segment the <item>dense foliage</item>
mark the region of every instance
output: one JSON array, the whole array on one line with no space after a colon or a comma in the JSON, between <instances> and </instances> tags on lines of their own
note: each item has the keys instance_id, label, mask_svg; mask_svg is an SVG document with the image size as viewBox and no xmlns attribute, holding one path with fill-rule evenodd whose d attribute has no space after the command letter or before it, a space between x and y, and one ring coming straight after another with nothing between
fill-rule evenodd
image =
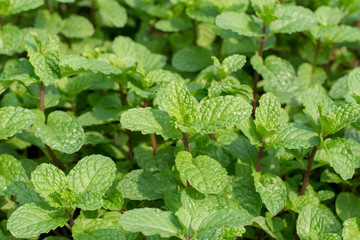
<instances>
[{"instance_id":1,"label":"dense foliage","mask_svg":"<svg viewBox=\"0 0 360 240\"><path fill-rule=\"evenodd\" d=\"M252 239L351 240L360 239L360 171L360 0L317 0L313 1L273 0L0 0L0 239L36 239L59 240L65 239L150 240L170 239L217 240Z\"/></svg>"}]
</instances>

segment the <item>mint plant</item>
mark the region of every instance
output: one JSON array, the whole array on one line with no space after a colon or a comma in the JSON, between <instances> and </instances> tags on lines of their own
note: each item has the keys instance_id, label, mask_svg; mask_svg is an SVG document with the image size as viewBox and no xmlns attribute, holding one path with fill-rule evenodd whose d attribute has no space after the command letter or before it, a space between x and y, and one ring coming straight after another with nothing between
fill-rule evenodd
<instances>
[{"instance_id":1,"label":"mint plant","mask_svg":"<svg viewBox=\"0 0 360 240\"><path fill-rule=\"evenodd\" d=\"M165 239L210 240L265 239L291 240L360 239L360 204L358 186L360 159L360 93L359 40L360 3L355 0L339 1L321 0L312 1L270 0L207 1L57 0L1 0L0 8L0 239L70 239L159 240Z\"/></svg>"}]
</instances>

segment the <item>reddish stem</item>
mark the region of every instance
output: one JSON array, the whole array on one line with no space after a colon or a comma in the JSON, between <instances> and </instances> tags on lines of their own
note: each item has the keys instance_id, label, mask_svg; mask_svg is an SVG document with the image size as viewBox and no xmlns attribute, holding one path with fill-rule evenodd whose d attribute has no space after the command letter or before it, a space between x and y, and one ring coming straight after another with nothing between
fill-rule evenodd
<instances>
[{"instance_id":1,"label":"reddish stem","mask_svg":"<svg viewBox=\"0 0 360 240\"><path fill-rule=\"evenodd\" d=\"M185 151L191 152L189 150L188 136L187 138L186 133L183 133L183 144L184 142Z\"/></svg>"},{"instance_id":2,"label":"reddish stem","mask_svg":"<svg viewBox=\"0 0 360 240\"><path fill-rule=\"evenodd\" d=\"M261 162L264 150L264 141L262 141L262 146L260 147L258 156L256 168L256 172L260 172Z\"/></svg>"},{"instance_id":3,"label":"reddish stem","mask_svg":"<svg viewBox=\"0 0 360 240\"><path fill-rule=\"evenodd\" d=\"M39 106L40 110L44 113L45 109L44 111L44 101L45 87L43 82L40 82L40 97Z\"/></svg>"},{"instance_id":4,"label":"reddish stem","mask_svg":"<svg viewBox=\"0 0 360 240\"><path fill-rule=\"evenodd\" d=\"M51 7L50 2L49 0L45 0L45 4L51 16L53 13L53 11Z\"/></svg>"},{"instance_id":5,"label":"reddish stem","mask_svg":"<svg viewBox=\"0 0 360 240\"><path fill-rule=\"evenodd\" d=\"M307 169L307 170L304 177L303 183L301 188L300 195L305 195L305 193L309 180L311 172L312 166L314 159L316 153L318 148L315 146L312 151L308 162Z\"/></svg>"},{"instance_id":6,"label":"reddish stem","mask_svg":"<svg viewBox=\"0 0 360 240\"><path fill-rule=\"evenodd\" d=\"M253 111L252 115L254 119L255 117L255 112L257 105L258 100L257 99L257 86L259 79L259 73L255 70L254 76L253 89ZM259 52L259 56L261 57L263 56L263 52L265 41L266 41L265 36L262 36L260 40ZM267 25L263 24L263 29L262 33L265 34L266 32L266 26Z\"/></svg>"}]
</instances>

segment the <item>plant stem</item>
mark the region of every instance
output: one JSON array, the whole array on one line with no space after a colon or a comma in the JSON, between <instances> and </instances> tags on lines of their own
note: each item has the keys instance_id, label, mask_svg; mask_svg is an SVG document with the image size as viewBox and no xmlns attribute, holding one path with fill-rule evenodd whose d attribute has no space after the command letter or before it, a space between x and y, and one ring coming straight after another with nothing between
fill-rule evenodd
<instances>
[{"instance_id":1,"label":"plant stem","mask_svg":"<svg viewBox=\"0 0 360 240\"><path fill-rule=\"evenodd\" d=\"M45 147L47 152L49 156L56 166L62 170L65 170L66 168L62 163L56 156L49 146L45 144ZM41 111L45 114L44 106L44 102L45 86L42 81L40 84L40 94L39 107Z\"/></svg>"},{"instance_id":2,"label":"plant stem","mask_svg":"<svg viewBox=\"0 0 360 240\"><path fill-rule=\"evenodd\" d=\"M325 83L327 82L328 78L329 70L331 63L333 60L335 54L335 50L337 46L337 45L335 42L332 46L332 49L330 54L328 58L328 62L325 64L324 68L326 75Z\"/></svg>"},{"instance_id":3,"label":"plant stem","mask_svg":"<svg viewBox=\"0 0 360 240\"><path fill-rule=\"evenodd\" d=\"M211 134L211 139L214 141L216 141L216 133L212 133L214 134Z\"/></svg>"},{"instance_id":4,"label":"plant stem","mask_svg":"<svg viewBox=\"0 0 360 240\"><path fill-rule=\"evenodd\" d=\"M119 86L120 98L122 105L122 106L126 106L126 99L122 86L121 82L119 82Z\"/></svg>"},{"instance_id":5,"label":"plant stem","mask_svg":"<svg viewBox=\"0 0 360 240\"><path fill-rule=\"evenodd\" d=\"M317 41L316 47L316 51L313 59L312 66L312 72L313 74L315 70L318 57L321 47L321 42L319 38Z\"/></svg>"},{"instance_id":6,"label":"plant stem","mask_svg":"<svg viewBox=\"0 0 360 240\"><path fill-rule=\"evenodd\" d=\"M221 54L223 43L223 38L220 37L218 48L217 53L217 58L220 59L221 59Z\"/></svg>"},{"instance_id":7,"label":"plant stem","mask_svg":"<svg viewBox=\"0 0 360 240\"><path fill-rule=\"evenodd\" d=\"M1 14L0 16L0 30L2 30L2 20L3 16Z\"/></svg>"},{"instance_id":8,"label":"plant stem","mask_svg":"<svg viewBox=\"0 0 360 240\"><path fill-rule=\"evenodd\" d=\"M197 37L197 25L195 20L190 21L192 22L193 36L193 43L196 47L197 43L196 45Z\"/></svg>"},{"instance_id":9,"label":"plant stem","mask_svg":"<svg viewBox=\"0 0 360 240\"><path fill-rule=\"evenodd\" d=\"M69 221L70 227L73 227L74 223L73 215L70 210L69 212L68 210L69 217Z\"/></svg>"},{"instance_id":10,"label":"plant stem","mask_svg":"<svg viewBox=\"0 0 360 240\"><path fill-rule=\"evenodd\" d=\"M40 110L44 113L45 109L44 111L44 101L45 87L43 82L41 82L40 85L40 97L39 106Z\"/></svg>"},{"instance_id":11,"label":"plant stem","mask_svg":"<svg viewBox=\"0 0 360 240\"><path fill-rule=\"evenodd\" d=\"M96 5L95 1L92 1L91 6L91 11L90 15L91 21L93 25L94 28L96 28L96 19L95 15Z\"/></svg>"},{"instance_id":12,"label":"plant stem","mask_svg":"<svg viewBox=\"0 0 360 240\"><path fill-rule=\"evenodd\" d=\"M185 151L191 152L189 150L188 136L187 138L186 133L183 132L183 141L185 149Z\"/></svg>"},{"instance_id":13,"label":"plant stem","mask_svg":"<svg viewBox=\"0 0 360 240\"><path fill-rule=\"evenodd\" d=\"M255 117L255 112L257 105L257 85L259 78L259 73L255 70L254 76L253 89L253 111L252 115L254 119ZM259 52L259 56L261 57L263 56L263 52L265 41L266 41L265 36L262 36L260 40ZM266 32L266 26L267 25L263 24L263 29L262 33L265 34Z\"/></svg>"},{"instance_id":14,"label":"plant stem","mask_svg":"<svg viewBox=\"0 0 360 240\"><path fill-rule=\"evenodd\" d=\"M157 144L155 134L151 133L150 136L151 141L153 150L153 154L155 155L157 148Z\"/></svg>"},{"instance_id":15,"label":"plant stem","mask_svg":"<svg viewBox=\"0 0 360 240\"><path fill-rule=\"evenodd\" d=\"M262 141L262 146L260 147L258 156L256 168L256 172L260 172L261 163L262 157L264 150L264 141Z\"/></svg>"},{"instance_id":16,"label":"plant stem","mask_svg":"<svg viewBox=\"0 0 360 240\"><path fill-rule=\"evenodd\" d=\"M304 177L303 183L301 188L300 195L305 195L306 188L308 184L312 167L312 166L314 159L316 153L318 148L315 146L312 151L308 162L307 170Z\"/></svg>"},{"instance_id":17,"label":"plant stem","mask_svg":"<svg viewBox=\"0 0 360 240\"><path fill-rule=\"evenodd\" d=\"M50 2L49 0L45 0L45 4L51 16L53 13L53 11L51 7Z\"/></svg>"}]
</instances>

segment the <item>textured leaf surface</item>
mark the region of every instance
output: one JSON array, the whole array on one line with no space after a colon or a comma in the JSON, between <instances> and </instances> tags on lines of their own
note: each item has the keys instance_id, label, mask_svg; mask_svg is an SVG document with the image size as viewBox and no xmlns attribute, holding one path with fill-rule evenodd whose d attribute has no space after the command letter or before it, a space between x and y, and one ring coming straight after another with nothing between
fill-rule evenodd
<instances>
[{"instance_id":1,"label":"textured leaf surface","mask_svg":"<svg viewBox=\"0 0 360 240\"><path fill-rule=\"evenodd\" d=\"M287 193L286 187L283 181L279 177L269 173L261 174L257 172L253 173L254 178L256 191L260 194L262 201L271 214L276 215L279 211L283 209L286 203L286 199Z\"/></svg>"},{"instance_id":2,"label":"textured leaf surface","mask_svg":"<svg viewBox=\"0 0 360 240\"><path fill-rule=\"evenodd\" d=\"M211 58L210 58L212 54L207 49L195 46L190 46L192 47L187 47L179 50L179 51L175 53L172 60L172 64L177 70L185 72L195 72L200 70L207 66L211 64Z\"/></svg>"},{"instance_id":3,"label":"textured leaf surface","mask_svg":"<svg viewBox=\"0 0 360 240\"><path fill-rule=\"evenodd\" d=\"M360 102L360 68L357 68L350 72L347 83L348 83L348 87L350 92L356 99L359 104Z\"/></svg>"},{"instance_id":4,"label":"textured leaf surface","mask_svg":"<svg viewBox=\"0 0 360 240\"><path fill-rule=\"evenodd\" d=\"M111 0L96 0L99 5L99 13L102 19L106 26L108 26L113 27L111 26L122 28L120 27L124 27L127 21L127 16L126 9L120 5L117 1Z\"/></svg>"},{"instance_id":5,"label":"textured leaf surface","mask_svg":"<svg viewBox=\"0 0 360 240\"><path fill-rule=\"evenodd\" d=\"M351 150L350 144L345 140L341 138L336 138L334 139L327 139L324 143L326 154L326 161L328 161L331 167L333 167L336 173L337 173L345 180L352 178L355 172L356 164L354 156Z\"/></svg>"},{"instance_id":6,"label":"textured leaf surface","mask_svg":"<svg viewBox=\"0 0 360 240\"><path fill-rule=\"evenodd\" d=\"M348 240L359 239L360 237L360 219L356 217L357 218L352 218L347 220L343 223L344 227L342 231L342 234L343 240Z\"/></svg>"},{"instance_id":7,"label":"textured leaf surface","mask_svg":"<svg viewBox=\"0 0 360 240\"><path fill-rule=\"evenodd\" d=\"M275 131L277 126L278 126L280 117L280 110L281 106L280 103L277 98L272 93L268 93L264 95L263 95L260 100L259 102L259 106L256 110L255 115L255 121L256 127L259 132L262 136L266 136L269 132L271 132Z\"/></svg>"},{"instance_id":8,"label":"textured leaf surface","mask_svg":"<svg viewBox=\"0 0 360 240\"><path fill-rule=\"evenodd\" d=\"M7 2L9 4L5 9L1 9L0 14L3 15L7 15L14 14L25 11L29 10L34 9L42 5L43 5L44 2L41 0L29 0L25 1L21 0L12 0Z\"/></svg>"},{"instance_id":9,"label":"textured leaf surface","mask_svg":"<svg viewBox=\"0 0 360 240\"><path fill-rule=\"evenodd\" d=\"M71 75L76 73L89 72L107 74L105 75L114 74L121 74L121 70L115 67L110 64L100 60L92 59L88 59L84 57L72 55L61 56L61 62L60 64L62 68L62 75Z\"/></svg>"},{"instance_id":10,"label":"textured leaf surface","mask_svg":"<svg viewBox=\"0 0 360 240\"><path fill-rule=\"evenodd\" d=\"M8 221L7 226L10 231L12 235L18 238L34 238L38 237L41 233L45 233L60 226L61 227L68 221L69 217L67 213L63 210L50 210L44 209L32 203L29 204L26 204L18 208L10 217Z\"/></svg>"},{"instance_id":11,"label":"textured leaf surface","mask_svg":"<svg viewBox=\"0 0 360 240\"><path fill-rule=\"evenodd\" d=\"M224 59L222 63L222 64L226 69L229 74L230 74L240 69L244 66L246 62L246 57L243 55L235 54L230 56L229 56Z\"/></svg>"},{"instance_id":12,"label":"textured leaf surface","mask_svg":"<svg viewBox=\"0 0 360 240\"><path fill-rule=\"evenodd\" d=\"M167 238L173 236L177 236L181 230L180 224L176 217L171 212L161 211L160 209L150 208L143 208L141 209L135 209L127 211L122 215L119 220L119 224L127 231L134 232L141 232L145 235L154 235L158 234L162 237Z\"/></svg>"},{"instance_id":13,"label":"textured leaf surface","mask_svg":"<svg viewBox=\"0 0 360 240\"><path fill-rule=\"evenodd\" d=\"M43 117L42 113L38 113L40 114L38 118L34 124L35 134L38 137L46 144L52 148L70 154L75 152L80 149L84 142L85 136L84 131L78 121L74 119L66 113L61 111L54 111L48 115L47 124L44 123Z\"/></svg>"},{"instance_id":14,"label":"textured leaf surface","mask_svg":"<svg viewBox=\"0 0 360 240\"><path fill-rule=\"evenodd\" d=\"M62 205L61 192L62 194L63 189L67 187L67 183L65 174L58 168L51 164L42 164L36 168L31 174L31 181L33 184L36 192L37 192L51 205L55 207L61 207Z\"/></svg>"},{"instance_id":15,"label":"textured leaf surface","mask_svg":"<svg viewBox=\"0 0 360 240\"><path fill-rule=\"evenodd\" d=\"M181 132L175 128L174 124L170 121L170 116L167 112L155 109L147 108L135 108L127 111L122 114L120 121L123 127L132 131L140 131L144 134L154 133L161 136L165 139L172 138L181 138Z\"/></svg>"},{"instance_id":16,"label":"textured leaf surface","mask_svg":"<svg viewBox=\"0 0 360 240\"><path fill-rule=\"evenodd\" d=\"M19 133L28 128L34 123L36 118L35 116L30 110L19 107L8 106L0 109L0 139L6 139L13 136L17 133Z\"/></svg>"},{"instance_id":17,"label":"textured leaf surface","mask_svg":"<svg viewBox=\"0 0 360 240\"><path fill-rule=\"evenodd\" d=\"M200 132L204 134L212 133L219 129L225 128L226 127L240 124L244 120L250 117L252 109L251 105L250 105L241 98L233 96L224 96L226 97L219 96L221 97L212 98L205 101L201 106L199 112L199 119L203 126Z\"/></svg>"},{"instance_id":18,"label":"textured leaf surface","mask_svg":"<svg viewBox=\"0 0 360 240\"><path fill-rule=\"evenodd\" d=\"M6 25L2 27L2 31L0 33L0 54L4 54L10 56L17 52L19 48L21 48L22 41L22 37L21 32L16 26L10 25Z\"/></svg>"},{"instance_id":19,"label":"textured leaf surface","mask_svg":"<svg viewBox=\"0 0 360 240\"><path fill-rule=\"evenodd\" d=\"M221 166L219 162L207 156L203 155L196 157L194 160L189 152L181 151L183 152L179 152L175 160L177 169L180 173L184 175L191 185L200 192L206 194L216 194L223 190L227 183L227 173L225 169Z\"/></svg>"},{"instance_id":20,"label":"textured leaf surface","mask_svg":"<svg viewBox=\"0 0 360 240\"><path fill-rule=\"evenodd\" d=\"M187 127L190 127L196 120L198 113L198 103L196 99L192 96L184 83L176 82L171 82L167 88L167 95L166 102L167 110L170 116L176 118L177 122L180 126L185 126L180 129L186 132Z\"/></svg>"},{"instance_id":21,"label":"textured leaf surface","mask_svg":"<svg viewBox=\"0 0 360 240\"><path fill-rule=\"evenodd\" d=\"M304 31L309 29L317 23L314 13L309 9L299 6L282 6L276 11L275 15L277 19L271 23L271 31L275 33L286 33L290 34L292 33Z\"/></svg>"},{"instance_id":22,"label":"textured leaf surface","mask_svg":"<svg viewBox=\"0 0 360 240\"><path fill-rule=\"evenodd\" d=\"M172 191L176 189L177 183L173 176L163 172L157 173L153 173L149 171L143 170L137 169L139 170L134 170L124 176L124 177L119 183L117 187L123 195L123 197L133 200L152 200L164 198L164 193Z\"/></svg>"},{"instance_id":23,"label":"textured leaf surface","mask_svg":"<svg viewBox=\"0 0 360 240\"><path fill-rule=\"evenodd\" d=\"M38 82L37 76L35 74L33 66L31 64L28 59L24 58L21 58L7 65L4 70L0 75L0 81L19 81L23 83L27 86L33 83Z\"/></svg>"},{"instance_id":24,"label":"textured leaf surface","mask_svg":"<svg viewBox=\"0 0 360 240\"><path fill-rule=\"evenodd\" d=\"M0 195L9 195L14 194L14 195L20 192L19 190L24 190L26 187L28 180L28 178L26 174L24 169L19 161L12 156L7 154L3 154L1 155L0 156Z\"/></svg>"},{"instance_id":25,"label":"textured leaf surface","mask_svg":"<svg viewBox=\"0 0 360 240\"><path fill-rule=\"evenodd\" d=\"M349 192L342 192L337 196L335 204L337 214L342 221L353 218L355 217L360 218L360 199L355 195Z\"/></svg>"},{"instance_id":26,"label":"textured leaf surface","mask_svg":"<svg viewBox=\"0 0 360 240\"><path fill-rule=\"evenodd\" d=\"M81 16L73 15L63 20L63 25L61 31L66 37L73 38L84 38L92 36L94 34L94 30L93 26L90 21L86 18Z\"/></svg>"},{"instance_id":27,"label":"textured leaf surface","mask_svg":"<svg viewBox=\"0 0 360 240\"><path fill-rule=\"evenodd\" d=\"M334 43L351 42L355 42L360 41L360 29L356 27L349 26L343 25L339 25L341 26L336 26L331 28L331 30L324 35L324 40L327 42Z\"/></svg>"},{"instance_id":28,"label":"textured leaf surface","mask_svg":"<svg viewBox=\"0 0 360 240\"><path fill-rule=\"evenodd\" d=\"M318 134L311 129L295 123L287 123L279 126L276 130L277 133L271 136L266 142L266 143L274 146L278 148L283 147L289 149L296 149L313 147L319 145L320 141Z\"/></svg>"},{"instance_id":29,"label":"textured leaf surface","mask_svg":"<svg viewBox=\"0 0 360 240\"><path fill-rule=\"evenodd\" d=\"M258 20L256 17L247 15L248 14L242 13L228 12L224 12L216 17L216 21L215 22L217 26L226 30L231 30L234 32L239 33L237 34L242 35L250 37L259 37L261 36L262 28Z\"/></svg>"},{"instance_id":30,"label":"textured leaf surface","mask_svg":"<svg viewBox=\"0 0 360 240\"><path fill-rule=\"evenodd\" d=\"M330 233L336 233L340 235L341 231L341 225L331 211L325 207L318 207L310 204L305 207L302 210L299 214L298 218L296 222L296 229L300 239L311 239L314 233L318 235Z\"/></svg>"}]
</instances>

